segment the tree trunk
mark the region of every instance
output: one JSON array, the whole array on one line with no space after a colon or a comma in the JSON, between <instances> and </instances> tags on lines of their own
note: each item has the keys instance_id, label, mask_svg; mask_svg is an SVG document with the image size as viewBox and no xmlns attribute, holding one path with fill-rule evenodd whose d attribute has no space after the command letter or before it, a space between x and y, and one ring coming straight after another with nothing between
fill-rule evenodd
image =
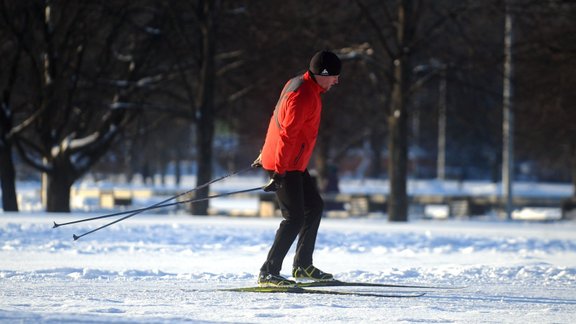
<instances>
[{"instance_id":1,"label":"tree trunk","mask_svg":"<svg viewBox=\"0 0 576 324\"><path fill-rule=\"evenodd\" d=\"M385 144L384 137L382 133L373 130L370 135L370 148L372 153L371 156L371 165L369 175L369 177L375 178L379 178L383 173L382 168L382 148Z\"/></svg>"},{"instance_id":2,"label":"tree trunk","mask_svg":"<svg viewBox=\"0 0 576 324\"><path fill-rule=\"evenodd\" d=\"M210 181L212 177L212 154L213 156L212 144L214 135L213 116L203 116L200 120L200 124L197 128L197 139L198 155L197 159L198 165L196 187L200 186ZM192 204L192 211L193 215L208 215L209 200L205 200ZM208 196L209 192L209 185L196 191L196 198L204 198Z\"/></svg>"},{"instance_id":3,"label":"tree trunk","mask_svg":"<svg viewBox=\"0 0 576 324\"><path fill-rule=\"evenodd\" d=\"M47 173L46 196L46 212L70 212L70 189L72 184L69 179L70 178L67 171L54 171L48 174Z\"/></svg>"},{"instance_id":4,"label":"tree trunk","mask_svg":"<svg viewBox=\"0 0 576 324\"><path fill-rule=\"evenodd\" d=\"M572 197L576 202L576 140L573 139L571 145L570 144L571 154L571 163L573 191Z\"/></svg>"},{"instance_id":5,"label":"tree trunk","mask_svg":"<svg viewBox=\"0 0 576 324\"><path fill-rule=\"evenodd\" d=\"M4 141L4 144L0 144L0 178L2 193L2 206L4 211L18 212L18 207L15 183L15 170L12 157L11 145Z\"/></svg>"},{"instance_id":6,"label":"tree trunk","mask_svg":"<svg viewBox=\"0 0 576 324\"><path fill-rule=\"evenodd\" d=\"M182 173L182 166L183 154L182 150L180 146L179 145L176 149L176 154L174 162L175 182L176 187L180 187L181 183Z\"/></svg>"},{"instance_id":7,"label":"tree trunk","mask_svg":"<svg viewBox=\"0 0 576 324\"><path fill-rule=\"evenodd\" d=\"M8 108L9 102L9 91L5 91L2 105L7 107L0 108L0 181L2 193L2 207L4 211L18 211L18 207L15 184L16 178L16 174L12 157L12 143L8 138L8 133L12 128L12 120L10 116L11 113Z\"/></svg>"},{"instance_id":8,"label":"tree trunk","mask_svg":"<svg viewBox=\"0 0 576 324\"><path fill-rule=\"evenodd\" d=\"M213 1L209 0L203 1L202 24L201 28L202 32L202 49L203 53L200 74L200 87L199 91L197 109L199 109L199 116L197 126L198 169L197 178L197 187L210 181L212 177L212 160L213 152L212 148L214 133L215 108L214 103L215 72L214 61L215 50L214 19L215 10ZM192 211L194 215L208 215L209 200L205 200L192 205ZM208 196L209 190L209 185L196 192L196 198L204 198Z\"/></svg>"},{"instance_id":9,"label":"tree trunk","mask_svg":"<svg viewBox=\"0 0 576 324\"><path fill-rule=\"evenodd\" d=\"M388 123L390 132L389 137L389 160L388 167L390 186L390 194L388 206L388 220L396 222L404 222L408 220L407 214L408 206L406 185L407 173L407 122L406 113L399 112L397 116L390 116Z\"/></svg>"},{"instance_id":10,"label":"tree trunk","mask_svg":"<svg viewBox=\"0 0 576 324\"><path fill-rule=\"evenodd\" d=\"M18 212L18 207L16 188L16 173L12 156L12 139L8 137L13 127L13 122L12 117L13 113L11 105L11 97L18 73L18 68L22 51L22 47L19 47L13 62L6 62L6 64L11 64L11 67L8 82L5 89L3 89L2 100L0 110L0 182L2 194L2 207L4 211Z\"/></svg>"},{"instance_id":11,"label":"tree trunk","mask_svg":"<svg viewBox=\"0 0 576 324\"><path fill-rule=\"evenodd\" d=\"M408 87L408 78L409 68L408 59L409 51L407 48L411 23L409 18L412 12L412 2L409 0L400 0L398 6L398 19L397 36L398 52L397 57L394 62L394 80L392 88L391 101L391 108L388 120L389 128L389 162L388 166L390 185L390 194L388 206L388 217L389 221L400 222L404 222L408 220L408 200L406 187L407 177L408 115L406 103L406 95Z\"/></svg>"}]
</instances>

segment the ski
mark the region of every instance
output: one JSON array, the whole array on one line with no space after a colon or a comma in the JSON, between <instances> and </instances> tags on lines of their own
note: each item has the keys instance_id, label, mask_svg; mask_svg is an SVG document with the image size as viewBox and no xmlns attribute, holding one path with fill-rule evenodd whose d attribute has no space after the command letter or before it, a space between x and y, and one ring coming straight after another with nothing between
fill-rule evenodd
<instances>
[{"instance_id":1,"label":"ski","mask_svg":"<svg viewBox=\"0 0 576 324\"><path fill-rule=\"evenodd\" d=\"M443 286L421 285L397 284L376 283L364 282L351 282L336 280L330 280L326 281L314 281L298 282L296 286L304 288L313 287L339 287L343 286L354 287L372 287L395 288L401 288L424 289L461 289L466 287L450 286Z\"/></svg>"},{"instance_id":2,"label":"ski","mask_svg":"<svg viewBox=\"0 0 576 324\"><path fill-rule=\"evenodd\" d=\"M392 298L412 298L424 296L426 293L384 293L366 292L344 291L330 290L310 289L297 286L287 287L265 287L255 286L253 287L230 288L224 289L220 289L219 291L239 292L262 293L279 293L302 294L317 294L332 295L355 296L369 297Z\"/></svg>"}]
</instances>

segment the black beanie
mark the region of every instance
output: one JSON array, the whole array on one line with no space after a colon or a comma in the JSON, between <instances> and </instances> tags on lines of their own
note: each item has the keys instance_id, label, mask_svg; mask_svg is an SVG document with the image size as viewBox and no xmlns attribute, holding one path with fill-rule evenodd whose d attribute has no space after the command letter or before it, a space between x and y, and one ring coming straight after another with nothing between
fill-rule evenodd
<instances>
[{"instance_id":1,"label":"black beanie","mask_svg":"<svg viewBox=\"0 0 576 324\"><path fill-rule=\"evenodd\" d=\"M312 58L310 62L309 70L315 75L330 76L335 76L340 74L341 68L341 62L337 55L332 52L328 51L320 51L315 54Z\"/></svg>"}]
</instances>

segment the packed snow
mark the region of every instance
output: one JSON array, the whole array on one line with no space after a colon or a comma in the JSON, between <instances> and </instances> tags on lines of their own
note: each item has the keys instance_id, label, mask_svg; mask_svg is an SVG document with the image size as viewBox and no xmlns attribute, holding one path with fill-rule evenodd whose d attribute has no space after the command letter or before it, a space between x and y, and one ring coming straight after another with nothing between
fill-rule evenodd
<instances>
[{"instance_id":1,"label":"packed snow","mask_svg":"<svg viewBox=\"0 0 576 324\"><path fill-rule=\"evenodd\" d=\"M412 220L407 223L390 223L383 217L338 219L323 218L315 251L315 265L342 280L369 282L450 286L458 289L339 288L346 291L395 292L419 291L427 294L417 298L386 298L354 296L245 293L218 291L223 288L254 286L260 266L264 260L280 218L265 218L168 215L139 215L74 241L71 235L84 233L106 223L109 219L53 228L53 221L60 223L98 215L90 214L2 213L0 217L0 322L13 323L109 322L126 323L259 323L363 323L572 323L576 315L576 225L574 221L540 222L501 221L488 216L466 220ZM290 276L292 251L285 260L282 274Z\"/></svg>"}]
</instances>

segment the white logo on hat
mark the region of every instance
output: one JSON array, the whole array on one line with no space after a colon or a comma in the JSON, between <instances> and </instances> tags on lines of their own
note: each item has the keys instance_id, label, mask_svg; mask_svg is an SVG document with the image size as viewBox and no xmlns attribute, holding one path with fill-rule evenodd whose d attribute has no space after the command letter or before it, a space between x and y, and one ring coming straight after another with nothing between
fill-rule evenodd
<instances>
[{"instance_id":1,"label":"white logo on hat","mask_svg":"<svg viewBox=\"0 0 576 324\"><path fill-rule=\"evenodd\" d=\"M320 73L323 75L329 75L329 71L328 73L327 69L325 69Z\"/></svg>"}]
</instances>

